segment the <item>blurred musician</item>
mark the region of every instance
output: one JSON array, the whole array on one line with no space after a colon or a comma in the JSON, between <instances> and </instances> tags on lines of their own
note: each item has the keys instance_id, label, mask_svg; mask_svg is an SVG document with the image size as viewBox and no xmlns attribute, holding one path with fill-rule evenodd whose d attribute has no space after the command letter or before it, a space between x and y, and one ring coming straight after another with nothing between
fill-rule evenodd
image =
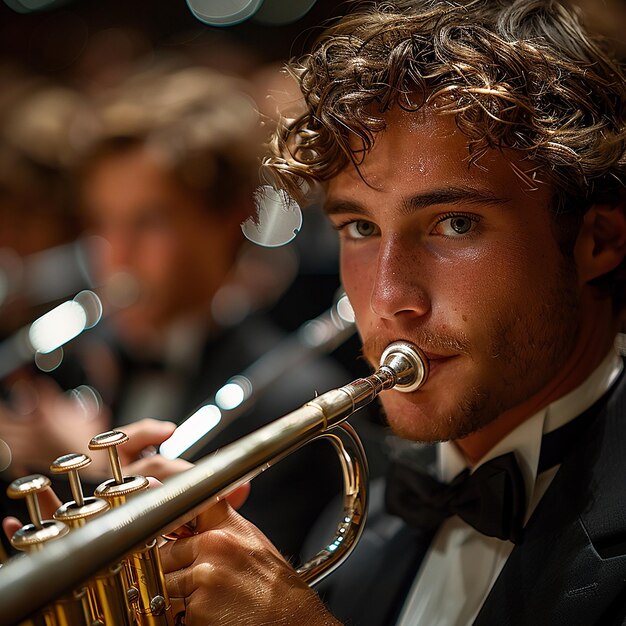
<instances>
[{"instance_id":1,"label":"blurred musician","mask_svg":"<svg viewBox=\"0 0 626 626\"><path fill-rule=\"evenodd\" d=\"M72 141L72 124L86 108L85 100L72 90L14 68L4 67L0 81L3 87L0 108L0 332L2 341L50 309L56 299L70 295L63 287L56 288L52 282L64 285L73 268L67 267L69 254L52 255L46 251L59 250L76 239L81 230L68 166L77 148ZM37 467L50 453L57 454L61 446L84 445L85 438L109 424L107 416L78 406L71 397L62 396L56 382L33 375L33 368L26 367L12 373L0 383L4 402L0 404L0 471L7 469L8 462L14 477ZM71 366L56 372L57 381L78 383ZM12 372L11 364L2 362L3 371ZM85 286L78 282L77 291Z\"/></svg>"},{"instance_id":2,"label":"blurred musician","mask_svg":"<svg viewBox=\"0 0 626 626\"><path fill-rule=\"evenodd\" d=\"M296 263L291 250L259 248L246 243L239 225L254 212L253 193L258 184L259 153L262 139L261 126L247 83L201 68L177 68L164 64L153 70L137 73L112 92L101 94L98 110L103 129L80 167L80 190L85 221L90 232L102 236L110 246L94 260L103 281L110 285L110 297L127 304L107 322L110 339L115 342L119 368L97 385L114 411L116 424L124 424L146 416L181 419L232 376L275 344L280 335L264 316L254 314L272 305L293 277ZM307 373L329 383L335 372L324 373L323 368Z\"/></svg>"},{"instance_id":3,"label":"blurred musician","mask_svg":"<svg viewBox=\"0 0 626 626\"><path fill-rule=\"evenodd\" d=\"M38 298L35 284L29 284L27 261L43 251L75 240L81 230L68 168L69 161L76 147L72 145L70 119L77 119L85 101L78 94L49 81L9 66L0 67L0 233L0 332L3 336L12 332L44 311L37 307L44 301Z\"/></svg>"},{"instance_id":4,"label":"blurred musician","mask_svg":"<svg viewBox=\"0 0 626 626\"><path fill-rule=\"evenodd\" d=\"M76 255L65 253L80 234L79 219L68 166L77 148L73 143L72 124L86 108L84 99L73 91L13 67L5 66L0 73L2 92L0 99L0 335L2 342L9 342L16 332L53 307L56 299L68 297L67 285L79 290L87 285L73 280L78 274L68 261L76 262ZM110 426L107 412L77 402L75 396L63 394L61 389L84 382L82 373L76 374L76 361L69 360L50 378L44 378L40 371L17 359L11 350L2 350L2 371L10 374L0 381L0 511L4 514L24 510L6 497L6 487L13 478L50 466L44 462L69 449L85 450L89 437ZM106 458L94 462L95 471L106 471Z\"/></svg>"},{"instance_id":5,"label":"blurred musician","mask_svg":"<svg viewBox=\"0 0 626 626\"><path fill-rule=\"evenodd\" d=\"M404 441L383 492L376 485L369 529L348 563L331 576L324 592L330 613L261 534L226 505L215 506L199 519L198 534L163 549L171 594L187 597L187 624L330 624L381 625L622 624L626 614L626 489L623 363L613 348L623 304L626 245L624 75L570 13L552 0L395 0L361 3L327 32L296 69L309 110L280 129L268 166L292 195L301 196L300 180L323 183L327 213L340 234L343 282L355 310L366 357L374 366L388 342L400 338L416 342L430 358L431 376L422 389L409 395L393 391L381 395L390 425ZM443 442L429 448L409 442ZM432 476L417 472L430 466Z\"/></svg>"},{"instance_id":6,"label":"blurred musician","mask_svg":"<svg viewBox=\"0 0 626 626\"><path fill-rule=\"evenodd\" d=\"M89 232L105 239L109 245L93 260L99 281L107 286L104 297L121 308L92 331L79 338L77 347L90 382L102 396L113 428L148 417L182 422L231 377L241 371L278 343L283 335L261 311L271 305L293 277L295 260L291 251L253 249L246 244L239 224L253 213L253 192L258 184L260 121L246 83L208 70L164 64L132 76L114 90L101 94L96 113L101 128L79 165L79 199ZM286 555L296 555L309 526L340 487L339 468L330 445L320 443L281 464L281 468L260 477L242 512L270 534ZM269 389L253 410L223 429L197 456L203 455L251 431L310 399L314 394L344 383L349 376L329 360L317 360L294 370ZM39 443L28 438L29 428L23 424L22 437L12 443L34 460ZM58 455L67 452L52 421L47 421ZM42 471L54 456L47 448L42 467L30 467Z\"/></svg>"}]
</instances>

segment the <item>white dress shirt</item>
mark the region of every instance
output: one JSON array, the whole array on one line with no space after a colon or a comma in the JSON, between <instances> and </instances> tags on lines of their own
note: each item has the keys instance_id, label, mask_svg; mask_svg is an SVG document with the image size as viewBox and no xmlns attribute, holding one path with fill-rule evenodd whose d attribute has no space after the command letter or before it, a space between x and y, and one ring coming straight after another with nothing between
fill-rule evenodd
<instances>
[{"instance_id":1,"label":"white dress shirt","mask_svg":"<svg viewBox=\"0 0 626 626\"><path fill-rule=\"evenodd\" d=\"M456 515L443 523L434 537L402 610L397 626L467 626L472 624L514 547L512 542L482 535ZM546 407L522 423L495 446L474 466L473 470L489 460L509 452L514 452L524 479L527 498L526 523L558 470L558 466L537 475L542 436L559 428L582 413L607 392L622 371L622 359L612 350L587 380L574 390ZM448 482L467 467L467 462L454 443L446 442L438 445L438 468L440 481Z\"/></svg>"}]
</instances>

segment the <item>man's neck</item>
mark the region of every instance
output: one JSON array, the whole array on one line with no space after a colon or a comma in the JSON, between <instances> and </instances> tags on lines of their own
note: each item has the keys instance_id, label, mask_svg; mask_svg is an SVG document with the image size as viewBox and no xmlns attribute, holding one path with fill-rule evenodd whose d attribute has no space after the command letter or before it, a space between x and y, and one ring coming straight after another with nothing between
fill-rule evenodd
<instances>
[{"instance_id":1,"label":"man's neck","mask_svg":"<svg viewBox=\"0 0 626 626\"><path fill-rule=\"evenodd\" d=\"M470 464L475 464L495 445L526 420L543 408L580 386L599 365L613 347L619 325L618 320L610 311L603 310L603 315L585 315L578 340L572 353L564 365L548 384L526 401L502 414L483 428L455 442ZM591 308L597 309L603 305L596 302ZM605 306L611 307L610 301Z\"/></svg>"}]
</instances>

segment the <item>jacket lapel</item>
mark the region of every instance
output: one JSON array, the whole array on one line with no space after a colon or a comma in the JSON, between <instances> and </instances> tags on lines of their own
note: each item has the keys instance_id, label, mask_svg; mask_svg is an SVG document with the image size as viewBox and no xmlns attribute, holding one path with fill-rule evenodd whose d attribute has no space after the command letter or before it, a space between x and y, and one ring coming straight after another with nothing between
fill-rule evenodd
<instances>
[{"instance_id":1,"label":"jacket lapel","mask_svg":"<svg viewBox=\"0 0 626 626\"><path fill-rule=\"evenodd\" d=\"M514 549L475 621L474 626L517 625L538 623L562 626L622 623L622 613L626 604L626 489L624 485L626 474L626 428L622 425L626 412L626 380L624 376L612 394L606 406L562 465L526 527L523 542Z\"/></svg>"}]
</instances>

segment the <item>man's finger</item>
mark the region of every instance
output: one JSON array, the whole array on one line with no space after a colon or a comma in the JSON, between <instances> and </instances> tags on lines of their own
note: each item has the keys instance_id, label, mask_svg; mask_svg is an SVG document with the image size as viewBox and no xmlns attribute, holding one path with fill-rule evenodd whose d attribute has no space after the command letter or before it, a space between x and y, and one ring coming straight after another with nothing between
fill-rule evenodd
<instances>
[{"instance_id":1,"label":"man's finger","mask_svg":"<svg viewBox=\"0 0 626 626\"><path fill-rule=\"evenodd\" d=\"M43 519L51 519L55 511L60 507L62 503L51 488L49 488L37 494L40 508Z\"/></svg>"},{"instance_id":2,"label":"man's finger","mask_svg":"<svg viewBox=\"0 0 626 626\"><path fill-rule=\"evenodd\" d=\"M224 497L233 508L237 510L244 504L247 499L249 495L251 490L250 483L246 482L228 493Z\"/></svg>"},{"instance_id":3,"label":"man's finger","mask_svg":"<svg viewBox=\"0 0 626 626\"><path fill-rule=\"evenodd\" d=\"M23 524L20 520L14 517L7 517L2 520L2 527L3 531L8 539L11 539L17 530L21 528Z\"/></svg>"},{"instance_id":4,"label":"man's finger","mask_svg":"<svg viewBox=\"0 0 626 626\"><path fill-rule=\"evenodd\" d=\"M194 576L189 568L186 567L182 568L172 568L165 570L166 584L171 599L178 598L185 598L193 593L195 587L194 582ZM209 568L204 564L203 568L205 571Z\"/></svg>"},{"instance_id":5,"label":"man's finger","mask_svg":"<svg viewBox=\"0 0 626 626\"><path fill-rule=\"evenodd\" d=\"M129 441L118 449L120 453L128 462L133 461L138 458L141 452L151 446L157 446L170 437L177 426L173 423L160 420L150 419L144 419L137 422L119 428L129 437Z\"/></svg>"},{"instance_id":6,"label":"man's finger","mask_svg":"<svg viewBox=\"0 0 626 626\"><path fill-rule=\"evenodd\" d=\"M195 528L197 533L219 528L226 524L234 510L226 499L221 499L203 510L196 518L195 523Z\"/></svg>"},{"instance_id":7,"label":"man's finger","mask_svg":"<svg viewBox=\"0 0 626 626\"><path fill-rule=\"evenodd\" d=\"M164 539L172 540L176 540L189 537L200 532L218 527L222 522L224 518L222 513L219 509L212 512L206 511L204 515L192 519L167 534L162 535ZM250 483L245 483L224 496L222 499L228 503L234 509L240 507L246 500L250 492ZM153 481L151 487L161 484L157 479L148 478ZM216 505L213 502L208 508Z\"/></svg>"},{"instance_id":8,"label":"man's finger","mask_svg":"<svg viewBox=\"0 0 626 626\"><path fill-rule=\"evenodd\" d=\"M150 457L139 460L124 466L125 473L132 475L137 475L152 476L162 481L169 477L185 471L191 468L192 464L182 459L166 459L158 454Z\"/></svg>"},{"instance_id":9,"label":"man's finger","mask_svg":"<svg viewBox=\"0 0 626 626\"><path fill-rule=\"evenodd\" d=\"M199 539L196 537L183 538L167 543L160 548L160 552L162 567L165 573L177 571L190 567L195 561L198 556L196 541Z\"/></svg>"}]
</instances>

